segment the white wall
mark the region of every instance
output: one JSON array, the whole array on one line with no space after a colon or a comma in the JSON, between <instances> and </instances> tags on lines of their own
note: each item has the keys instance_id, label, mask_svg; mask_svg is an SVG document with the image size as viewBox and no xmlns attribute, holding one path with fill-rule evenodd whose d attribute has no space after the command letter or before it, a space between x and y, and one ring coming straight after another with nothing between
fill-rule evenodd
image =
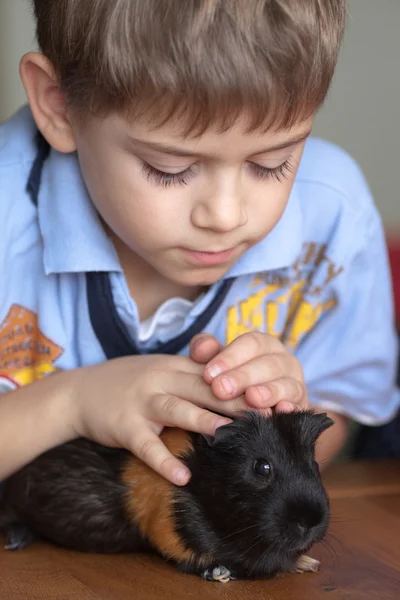
<instances>
[{"instance_id":1,"label":"white wall","mask_svg":"<svg viewBox=\"0 0 400 600\"><path fill-rule=\"evenodd\" d=\"M400 230L400 208L398 175L400 168L400 0L349 0L350 15L346 37L330 96L317 118L314 133L340 145L352 154L364 170L387 228ZM18 63L21 55L35 46L33 21L30 13L28 0L0 0L0 120L4 119L26 100L18 75Z\"/></svg>"},{"instance_id":2,"label":"white wall","mask_svg":"<svg viewBox=\"0 0 400 600\"><path fill-rule=\"evenodd\" d=\"M400 163L400 0L349 0L350 15L344 44L330 95L325 106L317 118L314 133L340 145L350 152L363 168L388 230L400 230L400 187L399 183Z\"/></svg>"},{"instance_id":3,"label":"white wall","mask_svg":"<svg viewBox=\"0 0 400 600\"><path fill-rule=\"evenodd\" d=\"M5 119L18 107L26 101L23 87L20 82L18 70L20 57L25 53L36 48L34 28L34 23L30 8L29 0L0 0L0 121Z\"/></svg>"}]
</instances>

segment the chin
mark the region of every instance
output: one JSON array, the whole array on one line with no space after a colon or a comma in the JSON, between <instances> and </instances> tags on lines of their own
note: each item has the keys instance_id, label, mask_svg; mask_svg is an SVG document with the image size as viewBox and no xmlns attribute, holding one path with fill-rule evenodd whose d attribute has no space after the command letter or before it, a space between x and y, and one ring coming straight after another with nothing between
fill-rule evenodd
<instances>
[{"instance_id":1,"label":"chin","mask_svg":"<svg viewBox=\"0 0 400 600\"><path fill-rule=\"evenodd\" d=\"M225 265L212 268L211 267L189 271L185 274L183 274L182 281L182 285L193 286L210 286L215 283L223 277L228 271L231 267L231 265Z\"/></svg>"},{"instance_id":2,"label":"chin","mask_svg":"<svg viewBox=\"0 0 400 600\"><path fill-rule=\"evenodd\" d=\"M208 287L212 285L218 281L222 276L223 278L224 273L218 274L213 274L197 275L193 277L189 277L185 278L185 281L180 281L181 284L188 287Z\"/></svg>"}]
</instances>

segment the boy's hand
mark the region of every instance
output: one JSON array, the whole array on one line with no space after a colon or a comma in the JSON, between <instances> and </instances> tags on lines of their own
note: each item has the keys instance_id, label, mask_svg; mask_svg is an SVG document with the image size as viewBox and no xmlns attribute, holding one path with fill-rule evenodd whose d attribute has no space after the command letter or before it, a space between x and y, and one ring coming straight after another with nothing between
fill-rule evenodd
<instances>
[{"instance_id":1,"label":"boy's hand","mask_svg":"<svg viewBox=\"0 0 400 600\"><path fill-rule=\"evenodd\" d=\"M214 395L221 400L228 400L244 394L248 407L257 408L273 407L278 412L290 412L298 408L303 409L307 407L308 403L307 393L301 366L298 360L289 352L279 340L268 334L256 332L243 334L226 347L221 346L214 336L203 333L193 338L191 342L190 355L193 360L201 364L205 364L203 376L205 381L210 384Z\"/></svg>"},{"instance_id":2,"label":"boy's hand","mask_svg":"<svg viewBox=\"0 0 400 600\"><path fill-rule=\"evenodd\" d=\"M219 416L210 411L232 415L246 408L244 396L222 402L213 395L211 387L202 377L203 367L187 357L155 355L118 358L105 363L75 370L71 394L71 413L63 418L69 418L74 437L85 437L96 441L106 446L127 448L156 471L174 483L184 485L191 476L186 467L169 452L159 437L164 426L177 427L213 436L217 427L229 423L231 419Z\"/></svg>"}]
</instances>

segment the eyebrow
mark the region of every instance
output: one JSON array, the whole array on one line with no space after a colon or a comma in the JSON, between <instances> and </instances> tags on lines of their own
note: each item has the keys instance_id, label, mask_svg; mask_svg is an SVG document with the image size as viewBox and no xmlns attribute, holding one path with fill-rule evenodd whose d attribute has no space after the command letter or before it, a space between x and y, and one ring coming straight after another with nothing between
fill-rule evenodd
<instances>
[{"instance_id":1,"label":"eyebrow","mask_svg":"<svg viewBox=\"0 0 400 600\"><path fill-rule=\"evenodd\" d=\"M192 152L184 149L157 142L152 142L129 137L129 139L132 143L136 143L147 147L153 150L166 154L183 157L205 156L196 152ZM284 142L252 153L252 156L256 156L262 154L284 149L302 142L308 138L311 132L311 129Z\"/></svg>"}]
</instances>

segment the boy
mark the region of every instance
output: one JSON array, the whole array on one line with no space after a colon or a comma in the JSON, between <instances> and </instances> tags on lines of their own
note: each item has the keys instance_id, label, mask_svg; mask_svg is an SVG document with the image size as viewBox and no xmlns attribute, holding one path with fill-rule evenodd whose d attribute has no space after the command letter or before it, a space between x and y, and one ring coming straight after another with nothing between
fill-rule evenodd
<instances>
[{"instance_id":1,"label":"boy","mask_svg":"<svg viewBox=\"0 0 400 600\"><path fill-rule=\"evenodd\" d=\"M352 160L337 148L309 137L315 112L322 105L331 81L344 28L345 0L145 0L34 0L38 39L42 52L23 56L20 71L29 103L0 129L0 323L0 368L3 393L0 399L0 480L48 448L81 435L107 445L127 447L173 483L184 486L190 475L158 439L163 426L176 426L209 434L243 408L290 410L312 406L333 415L336 425L322 436L317 459L324 465L336 455L346 438L349 417L372 425L390 420L400 402L394 386L396 350L388 267L381 222L361 173Z\"/></svg>"}]
</instances>

